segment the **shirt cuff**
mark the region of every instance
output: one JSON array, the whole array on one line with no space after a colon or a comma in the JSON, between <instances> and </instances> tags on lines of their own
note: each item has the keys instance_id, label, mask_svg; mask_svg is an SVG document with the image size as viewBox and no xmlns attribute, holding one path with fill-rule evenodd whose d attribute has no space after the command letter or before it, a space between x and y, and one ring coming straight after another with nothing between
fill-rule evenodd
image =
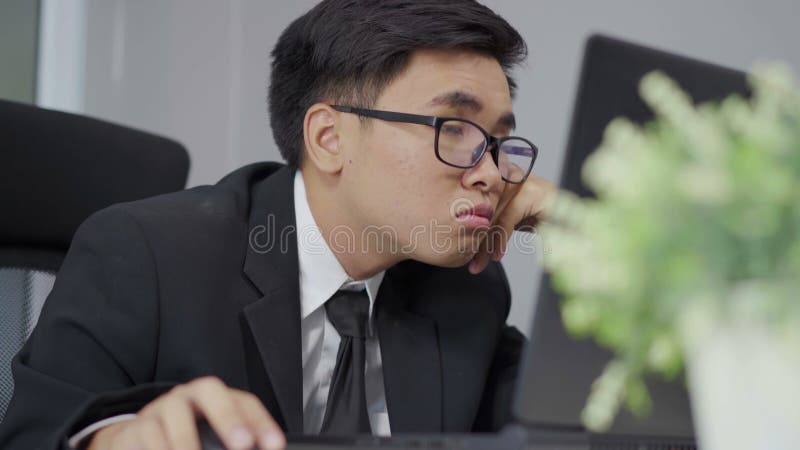
<instances>
[{"instance_id":1,"label":"shirt cuff","mask_svg":"<svg viewBox=\"0 0 800 450\"><path fill-rule=\"evenodd\" d=\"M116 423L131 420L136 418L137 414L120 414L122 415L113 416L94 423L86 427L68 439L68 447L72 449L77 449L84 439L89 437L101 429Z\"/></svg>"}]
</instances>

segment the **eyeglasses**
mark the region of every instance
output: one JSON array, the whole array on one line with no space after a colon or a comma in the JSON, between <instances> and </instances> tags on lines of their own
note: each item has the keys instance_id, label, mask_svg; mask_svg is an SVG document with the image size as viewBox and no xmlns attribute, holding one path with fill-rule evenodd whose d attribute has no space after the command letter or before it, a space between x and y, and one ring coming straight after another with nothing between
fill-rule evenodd
<instances>
[{"instance_id":1,"label":"eyeglasses","mask_svg":"<svg viewBox=\"0 0 800 450\"><path fill-rule=\"evenodd\" d=\"M429 116L368 109L337 105L330 106L338 111L386 121L424 125L436 128L434 146L436 157L442 162L450 166L465 169L474 167L480 162L488 148L503 180L516 184L523 183L530 173L538 153L538 148L524 137L494 137L474 122L462 118Z\"/></svg>"}]
</instances>

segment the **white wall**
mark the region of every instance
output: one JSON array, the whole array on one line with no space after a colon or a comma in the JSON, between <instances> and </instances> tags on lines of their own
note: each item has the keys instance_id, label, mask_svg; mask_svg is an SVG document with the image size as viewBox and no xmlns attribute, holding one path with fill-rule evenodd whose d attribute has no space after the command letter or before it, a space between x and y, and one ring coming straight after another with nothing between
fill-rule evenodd
<instances>
[{"instance_id":1,"label":"white wall","mask_svg":"<svg viewBox=\"0 0 800 450\"><path fill-rule=\"evenodd\" d=\"M73 9L72 13L86 16L70 22L84 27L52 30L40 57L47 72L40 75L40 92L49 92L54 100L47 105L69 109L177 138L189 148L192 160L189 185L212 183L231 170L252 161L280 159L271 137L266 110L269 53L279 33L292 20L315 3L311 0L279 1L232 0L43 0L43 8ZM740 69L747 69L754 60L765 57L785 59L800 73L800 52L797 19L800 15L800 0L677 0L667 1L645 0L485 0L487 4L514 24L527 40L531 53L529 64L517 73L520 89L516 105L519 133L534 139L541 150L536 172L554 181L560 172L584 38L592 31L600 31ZM504 259L514 298L511 321L527 333L539 274L536 255L511 253ZM75 61L58 60L65 50L85 59L76 70ZM72 106L58 104L58 98L72 99ZM71 77L58 77L59 70L68 70ZM86 33L77 38L70 33Z\"/></svg>"},{"instance_id":2,"label":"white wall","mask_svg":"<svg viewBox=\"0 0 800 450\"><path fill-rule=\"evenodd\" d=\"M3 0L0 4L0 62L0 99L30 103L34 101L38 39L38 23L39 5L37 0Z\"/></svg>"}]
</instances>

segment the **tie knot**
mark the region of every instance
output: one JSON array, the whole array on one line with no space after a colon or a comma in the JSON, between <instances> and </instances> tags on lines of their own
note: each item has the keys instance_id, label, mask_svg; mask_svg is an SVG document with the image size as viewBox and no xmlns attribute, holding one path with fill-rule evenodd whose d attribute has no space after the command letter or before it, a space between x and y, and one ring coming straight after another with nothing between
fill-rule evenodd
<instances>
[{"instance_id":1,"label":"tie knot","mask_svg":"<svg viewBox=\"0 0 800 450\"><path fill-rule=\"evenodd\" d=\"M355 291L339 290L326 302L325 307L328 318L341 336L348 336L356 338L365 338L369 314L369 299L366 290Z\"/></svg>"}]
</instances>

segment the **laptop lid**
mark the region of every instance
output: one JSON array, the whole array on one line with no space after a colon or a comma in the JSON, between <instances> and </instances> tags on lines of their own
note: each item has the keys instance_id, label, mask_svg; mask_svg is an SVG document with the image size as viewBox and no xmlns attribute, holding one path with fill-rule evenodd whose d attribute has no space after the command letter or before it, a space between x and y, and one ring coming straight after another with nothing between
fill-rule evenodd
<instances>
[{"instance_id":1,"label":"laptop lid","mask_svg":"<svg viewBox=\"0 0 800 450\"><path fill-rule=\"evenodd\" d=\"M623 116L642 124L652 118L652 113L638 96L638 85L641 77L652 70L660 69L677 81L698 102L723 98L734 91L748 95L745 73L595 34L588 39L585 49L579 87L575 103L565 162L560 181L561 187L583 196L592 196L580 177L583 161L601 142L605 127L614 117ZM525 361L518 382L514 416L520 423L535 427L550 428L582 429L580 415L590 392L591 385L611 358L611 353L599 347L591 339L575 340L566 333L561 320L558 294L553 291L548 274L543 274ZM621 410L610 432L627 435L690 438L694 436L688 397L683 379L668 383L655 376L646 381L655 406L648 418L638 419Z\"/></svg>"}]
</instances>

